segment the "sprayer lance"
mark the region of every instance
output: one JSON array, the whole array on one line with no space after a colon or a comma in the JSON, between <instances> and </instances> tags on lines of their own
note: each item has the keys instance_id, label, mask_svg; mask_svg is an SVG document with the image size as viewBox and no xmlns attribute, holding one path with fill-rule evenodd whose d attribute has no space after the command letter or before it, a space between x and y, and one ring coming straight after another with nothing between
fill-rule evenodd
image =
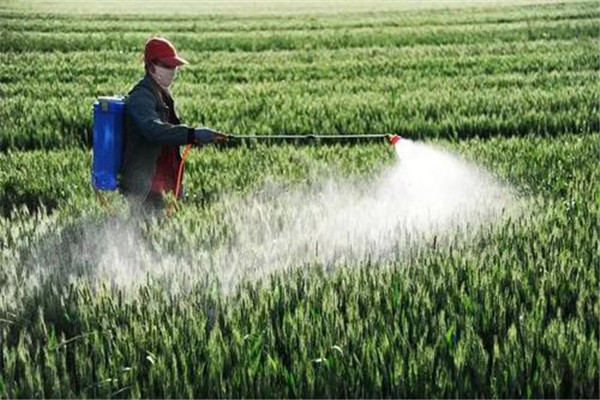
<instances>
[{"instance_id":1,"label":"sprayer lance","mask_svg":"<svg viewBox=\"0 0 600 400\"><path fill-rule=\"evenodd\" d=\"M350 134L328 135L313 135L315 134L307 135L243 135L231 134L230 137L234 140L309 140L339 140L337 141L352 140L379 139L386 138L391 144L395 144L400 139L400 135L382 134Z\"/></svg>"}]
</instances>

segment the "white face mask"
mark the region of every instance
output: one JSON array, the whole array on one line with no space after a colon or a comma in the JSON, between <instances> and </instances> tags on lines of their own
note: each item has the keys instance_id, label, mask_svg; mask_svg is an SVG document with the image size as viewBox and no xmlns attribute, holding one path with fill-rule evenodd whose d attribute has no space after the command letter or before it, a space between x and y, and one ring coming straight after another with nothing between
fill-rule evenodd
<instances>
[{"instance_id":1,"label":"white face mask","mask_svg":"<svg viewBox=\"0 0 600 400\"><path fill-rule=\"evenodd\" d=\"M166 68L156 65L154 67L154 71L152 75L158 84L165 89L169 87L175 79L176 75L177 68L172 69Z\"/></svg>"}]
</instances>

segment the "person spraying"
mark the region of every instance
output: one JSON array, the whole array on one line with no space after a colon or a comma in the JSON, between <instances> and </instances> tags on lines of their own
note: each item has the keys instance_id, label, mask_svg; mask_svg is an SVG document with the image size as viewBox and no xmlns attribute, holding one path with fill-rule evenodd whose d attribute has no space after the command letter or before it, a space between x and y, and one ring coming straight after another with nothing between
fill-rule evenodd
<instances>
[{"instance_id":1,"label":"person spraying","mask_svg":"<svg viewBox=\"0 0 600 400\"><path fill-rule=\"evenodd\" d=\"M137 206L144 210L159 210L165 208L165 194L173 193L177 198L182 196L182 191L176 186L182 183L183 162L179 147L186 144L201 145L225 142L229 140L229 135L204 127L191 127L181 123L175 109L175 103L170 93L170 89L179 68L189 63L179 56L173 44L163 37L153 37L146 42L144 52L145 76L131 89L126 100L125 115L123 161L120 172L122 193Z\"/></svg>"}]
</instances>

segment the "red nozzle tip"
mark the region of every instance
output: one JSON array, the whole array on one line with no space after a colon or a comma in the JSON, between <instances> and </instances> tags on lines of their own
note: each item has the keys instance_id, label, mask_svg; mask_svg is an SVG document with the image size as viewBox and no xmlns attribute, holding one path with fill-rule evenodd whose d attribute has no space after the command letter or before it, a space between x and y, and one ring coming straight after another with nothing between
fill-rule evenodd
<instances>
[{"instance_id":1,"label":"red nozzle tip","mask_svg":"<svg viewBox=\"0 0 600 400\"><path fill-rule=\"evenodd\" d=\"M396 144L400 141L401 137L398 135L390 135L388 139L391 145L395 145Z\"/></svg>"}]
</instances>

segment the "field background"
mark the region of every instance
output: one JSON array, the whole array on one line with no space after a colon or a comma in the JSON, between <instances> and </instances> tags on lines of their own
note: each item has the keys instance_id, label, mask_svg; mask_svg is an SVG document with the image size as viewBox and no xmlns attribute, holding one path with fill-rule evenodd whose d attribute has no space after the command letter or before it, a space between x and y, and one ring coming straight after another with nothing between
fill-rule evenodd
<instances>
[{"instance_id":1,"label":"field background","mask_svg":"<svg viewBox=\"0 0 600 400\"><path fill-rule=\"evenodd\" d=\"M578 0L506 0L468 0L464 1L446 0L426 0L422 1L406 0L334 0L312 1L278 0L166 0L159 1L129 0L106 0L97 2L86 0L6 0L4 4L6 9L70 14L109 14L162 15L168 18L175 15L185 17L203 15L212 15L259 16L270 15L278 17L287 17L295 14L316 16L327 14L345 14L357 12L384 12L465 8L516 5L565 3L573 3Z\"/></svg>"},{"instance_id":2,"label":"field background","mask_svg":"<svg viewBox=\"0 0 600 400\"><path fill-rule=\"evenodd\" d=\"M117 2L8 1L0 3L0 397L599 397L600 153L600 9L597 2L390 2ZM383 266L359 259L332 271L325 265L302 265L257 281L249 279L225 294L214 276L192 277L192 289L176 291L166 282L142 279L129 289L116 282L127 274L98 282L96 260L83 257L82 238L104 231L123 211L102 208L89 185L91 106L96 96L126 92L143 74L141 56L145 40L155 33L167 36L191 64L180 71L173 91L182 121L235 133L294 134L398 133L450 149L484 166L516 187L528 204L526 215L490 226L468 242L457 231L451 246L424 245ZM161 254L192 255L196 246L226 240L227 229L219 219L220 197L253 193L273 179L295 187L311 185L332 174L339 179L368 179L395 162L395 155L383 142L355 146L248 146L194 151L187 167L187 200L173 219L143 224L144 249Z\"/></svg>"}]
</instances>

